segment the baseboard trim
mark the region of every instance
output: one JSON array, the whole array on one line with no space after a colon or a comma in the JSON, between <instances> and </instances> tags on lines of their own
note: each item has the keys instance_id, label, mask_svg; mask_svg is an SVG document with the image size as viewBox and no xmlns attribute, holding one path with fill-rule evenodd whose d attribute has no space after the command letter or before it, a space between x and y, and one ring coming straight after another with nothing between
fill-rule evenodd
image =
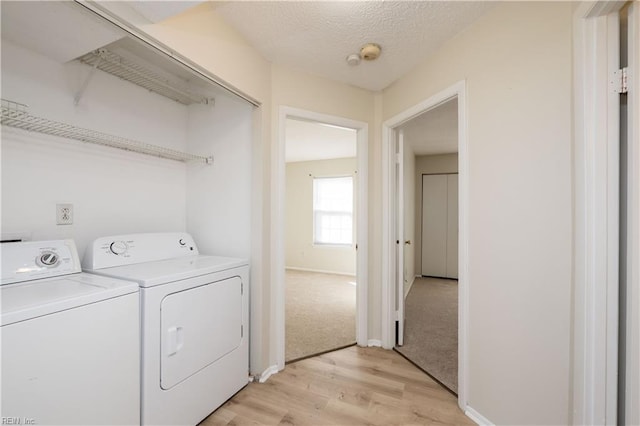
<instances>
[{"instance_id":1,"label":"baseboard trim","mask_svg":"<svg viewBox=\"0 0 640 426\"><path fill-rule=\"evenodd\" d=\"M414 276L411 282L408 287L405 291L404 294L404 295L405 300L412 287L415 282L416 278L416 276Z\"/></svg>"},{"instance_id":2,"label":"baseboard trim","mask_svg":"<svg viewBox=\"0 0 640 426\"><path fill-rule=\"evenodd\" d=\"M297 267L285 266L285 269L300 271L306 272L310 272L323 273L330 274L343 275L356 277L355 273L337 271L323 270L319 269L303 268Z\"/></svg>"},{"instance_id":3,"label":"baseboard trim","mask_svg":"<svg viewBox=\"0 0 640 426\"><path fill-rule=\"evenodd\" d=\"M259 379L258 378L259 383L265 383L269 378L271 376L279 372L277 365L274 365L270 366L264 371L260 374Z\"/></svg>"},{"instance_id":4,"label":"baseboard trim","mask_svg":"<svg viewBox=\"0 0 640 426\"><path fill-rule=\"evenodd\" d=\"M367 343L367 346L370 347L382 347L382 344L381 340L375 339L369 339Z\"/></svg>"},{"instance_id":5,"label":"baseboard trim","mask_svg":"<svg viewBox=\"0 0 640 426\"><path fill-rule=\"evenodd\" d=\"M459 281L459 278L457 277L453 278L455 277L436 276L428 275L420 275L416 277L425 278L431 278L442 279L446 280Z\"/></svg>"},{"instance_id":6,"label":"baseboard trim","mask_svg":"<svg viewBox=\"0 0 640 426\"><path fill-rule=\"evenodd\" d=\"M465 411L465 415L477 424L481 426L494 426L494 423L491 422L471 407L467 406Z\"/></svg>"}]
</instances>

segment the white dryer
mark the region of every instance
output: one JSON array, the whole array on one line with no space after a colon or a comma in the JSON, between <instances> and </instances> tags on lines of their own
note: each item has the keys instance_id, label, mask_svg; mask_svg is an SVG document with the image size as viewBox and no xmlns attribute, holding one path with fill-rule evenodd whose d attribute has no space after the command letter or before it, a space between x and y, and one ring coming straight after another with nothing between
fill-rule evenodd
<instances>
[{"instance_id":1,"label":"white dryer","mask_svg":"<svg viewBox=\"0 0 640 426\"><path fill-rule=\"evenodd\" d=\"M142 354L141 423L145 425L170 424L195 425L212 412L248 383L248 262L242 259L200 255L193 238L188 233L156 233L113 236L97 239L87 250L83 263L84 271L134 281L140 285L142 317Z\"/></svg>"},{"instance_id":2,"label":"white dryer","mask_svg":"<svg viewBox=\"0 0 640 426\"><path fill-rule=\"evenodd\" d=\"M50 424L82 425L95 424L126 425L137 424L140 418L139 319L139 291L136 283L82 273L75 245L72 240L5 243L1 244L2 274L0 293L2 310L1 319L1 415L3 424Z\"/></svg>"}]
</instances>

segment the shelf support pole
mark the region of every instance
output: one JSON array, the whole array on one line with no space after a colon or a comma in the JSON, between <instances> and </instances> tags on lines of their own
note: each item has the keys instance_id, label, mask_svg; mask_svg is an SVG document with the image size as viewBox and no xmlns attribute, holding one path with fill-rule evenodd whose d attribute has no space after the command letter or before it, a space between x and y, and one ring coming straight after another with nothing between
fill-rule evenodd
<instances>
[{"instance_id":1,"label":"shelf support pole","mask_svg":"<svg viewBox=\"0 0 640 426\"><path fill-rule=\"evenodd\" d=\"M80 100L86 89L98 66L102 60L102 57L99 57L95 64L93 66L89 73L85 79L82 85L76 94L74 98L74 105L78 105Z\"/></svg>"}]
</instances>

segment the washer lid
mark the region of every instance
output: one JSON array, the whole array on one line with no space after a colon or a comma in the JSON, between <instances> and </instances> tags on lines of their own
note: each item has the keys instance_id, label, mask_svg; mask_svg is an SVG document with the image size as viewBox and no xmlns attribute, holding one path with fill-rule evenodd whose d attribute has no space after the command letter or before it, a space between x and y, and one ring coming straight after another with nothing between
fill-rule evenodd
<instances>
[{"instance_id":1,"label":"washer lid","mask_svg":"<svg viewBox=\"0 0 640 426\"><path fill-rule=\"evenodd\" d=\"M137 282L142 287L150 287L222 271L242 266L248 265L248 261L244 259L215 256L196 255L186 257L114 267L87 271L93 273Z\"/></svg>"},{"instance_id":2,"label":"washer lid","mask_svg":"<svg viewBox=\"0 0 640 426\"><path fill-rule=\"evenodd\" d=\"M2 326L82 306L131 293L136 293L140 289L136 283L105 277L82 273L77 273L60 278L39 279L27 282L5 285L0 288L2 312L1 321Z\"/></svg>"}]
</instances>

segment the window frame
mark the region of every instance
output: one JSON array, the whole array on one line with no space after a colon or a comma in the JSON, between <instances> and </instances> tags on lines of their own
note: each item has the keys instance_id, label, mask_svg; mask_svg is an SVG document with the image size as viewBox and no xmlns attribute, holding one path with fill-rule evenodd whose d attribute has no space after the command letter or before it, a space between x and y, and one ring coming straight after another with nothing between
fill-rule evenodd
<instances>
[{"instance_id":1,"label":"window frame","mask_svg":"<svg viewBox=\"0 0 640 426\"><path fill-rule=\"evenodd\" d=\"M353 247L355 243L355 226L356 202L355 198L356 188L355 189L356 181L354 174L338 174L336 175L332 175L312 176L312 245L315 247L349 249ZM350 243L324 242L318 242L316 236L316 222L317 212L315 207L316 203L316 189L315 181L323 179L342 179L347 178L351 179L351 210L349 214L351 218L351 228ZM339 211L334 212L338 214L345 212Z\"/></svg>"}]
</instances>

